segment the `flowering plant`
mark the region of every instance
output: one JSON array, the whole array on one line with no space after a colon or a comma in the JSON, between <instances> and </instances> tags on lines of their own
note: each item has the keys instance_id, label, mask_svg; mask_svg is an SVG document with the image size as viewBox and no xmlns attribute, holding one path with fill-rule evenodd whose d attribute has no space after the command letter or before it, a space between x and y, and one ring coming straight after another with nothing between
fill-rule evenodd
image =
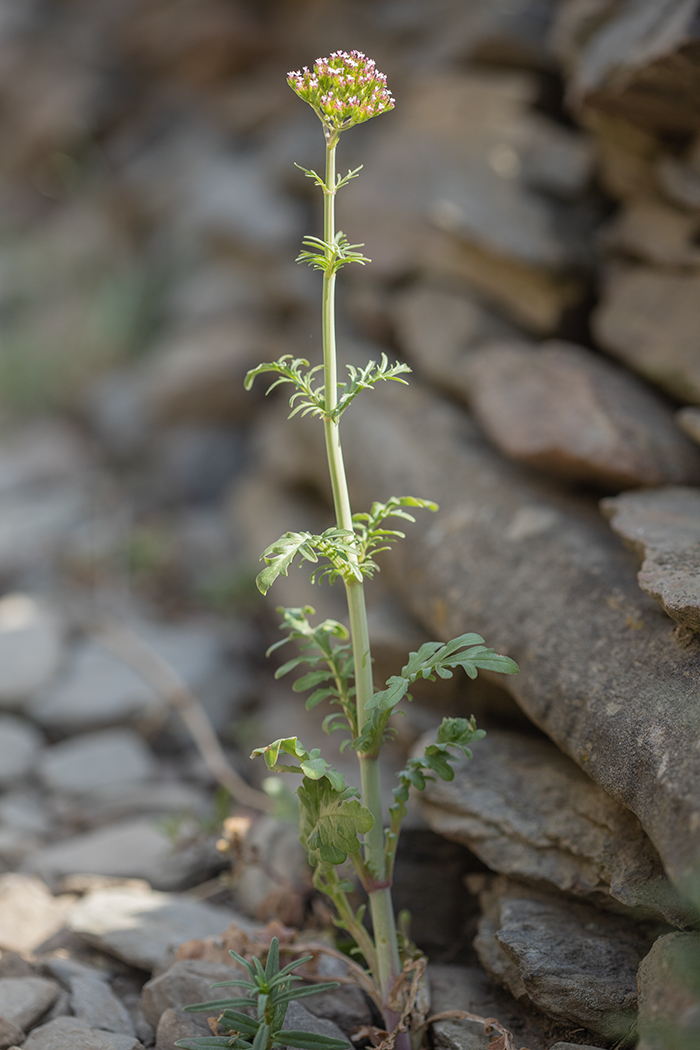
<instances>
[{"instance_id":1,"label":"flowering plant","mask_svg":"<svg viewBox=\"0 0 700 1050\"><path fill-rule=\"evenodd\" d=\"M358 753L362 791L346 786L343 777L315 749L308 751L296 737L280 739L252 753L263 756L270 770L300 773L301 838L314 870L314 884L335 903L338 924L353 936L377 987L390 1045L407 1046L407 1033L420 964L415 950L400 951L391 899L391 884L398 840L411 786L421 791L435 775L450 781L454 775L451 763L460 752L471 758L470 744L484 735L472 718L446 718L422 756L410 759L400 774L385 829L380 782L379 753L391 731L389 718L417 679L450 678L459 666L473 679L481 668L508 674L518 671L514 662L488 648L478 634L466 633L448 642L427 642L410 655L400 674L390 677L381 689L374 686L363 582L378 569L374 558L405 534L391 526L398 520L414 522L413 509L438 510L436 503L409 495L374 503L369 511L352 514L339 434L340 417L360 392L382 381L402 382L410 369L400 361L391 365L385 355L360 369L347 365L347 381L339 383L337 373L334 301L336 274L345 264L370 262L335 226L335 195L360 169L339 177L335 165L336 150L342 131L392 109L395 102L374 62L359 52L338 51L287 77L291 88L314 109L322 123L326 141L326 175L301 168L322 191L324 202L323 238L306 237L298 261L308 263L323 273L322 300L323 363L311 366L307 360L287 355L251 370L245 380L248 388L262 372L277 375L270 389L282 384L291 384L290 412L315 415L323 422L336 524L319 535L288 532L261 554L265 564L256 581L262 594L299 559L314 563L312 579L343 580L348 604L349 626L328 619L313 626L311 607L281 609L286 637L270 649L297 640L300 652L277 670L277 678L303 666L306 672L293 685L294 692L310 690L307 709L326 702L333 706L323 725L327 733L343 727L349 734L344 744ZM362 923L364 907L354 912L347 896L355 886L339 868L349 860L370 901L373 937Z\"/></svg>"}]
</instances>

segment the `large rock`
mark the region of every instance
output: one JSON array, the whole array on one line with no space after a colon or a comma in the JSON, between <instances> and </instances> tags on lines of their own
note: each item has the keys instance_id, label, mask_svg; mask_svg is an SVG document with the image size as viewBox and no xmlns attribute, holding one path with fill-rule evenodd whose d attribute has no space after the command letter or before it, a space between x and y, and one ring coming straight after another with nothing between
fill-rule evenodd
<instances>
[{"instance_id":1,"label":"large rock","mask_svg":"<svg viewBox=\"0 0 700 1050\"><path fill-rule=\"evenodd\" d=\"M697 976L700 965L700 935L694 933L674 934L661 935L641 963L638 973L640 1050L664 1050L668 1045L693 1046L700 1041L700 998L697 985Z\"/></svg>"},{"instance_id":2,"label":"large rock","mask_svg":"<svg viewBox=\"0 0 700 1050\"><path fill-rule=\"evenodd\" d=\"M648 938L629 919L600 912L594 908L554 898L532 896L504 880L496 880L495 886L481 897L485 911L474 943L483 966L518 999L530 1001L547 1014L559 1020L582 1026L605 1039L613 1040L628 1037L634 1022L637 1002L636 972L649 946Z\"/></svg>"},{"instance_id":3,"label":"large rock","mask_svg":"<svg viewBox=\"0 0 700 1050\"><path fill-rule=\"evenodd\" d=\"M605 1L592 5L573 1L561 5L554 32L559 52L569 59L569 90L572 101L605 112L624 116L643 126L664 132L689 132L700 128L697 94L700 83L700 37L697 20L698 6L693 0L630 0L621 4Z\"/></svg>"},{"instance_id":4,"label":"large rock","mask_svg":"<svg viewBox=\"0 0 700 1050\"><path fill-rule=\"evenodd\" d=\"M638 266L617 266L605 277L601 304L593 313L593 328L600 345L620 359L631 368L677 397L695 403L700 403L700 353L695 335L700 323L700 277L696 271L678 272Z\"/></svg>"},{"instance_id":5,"label":"large rock","mask_svg":"<svg viewBox=\"0 0 700 1050\"><path fill-rule=\"evenodd\" d=\"M71 990L70 1005L75 1016L96 1028L132 1036L136 1034L132 1020L126 1008L119 998L112 992L108 984L97 976L76 976L70 980Z\"/></svg>"},{"instance_id":6,"label":"large rock","mask_svg":"<svg viewBox=\"0 0 700 1050\"><path fill-rule=\"evenodd\" d=\"M471 848L490 868L500 873L549 885L580 898L614 910L617 902L636 909L638 915L661 918L684 926L694 919L667 881L657 854L634 815L610 797L547 739L490 728L486 738L473 747L473 758L455 763L455 780L430 782L420 797L419 807L432 829ZM429 735L415 746L419 754L429 740Z\"/></svg>"},{"instance_id":7,"label":"large rock","mask_svg":"<svg viewBox=\"0 0 700 1050\"><path fill-rule=\"evenodd\" d=\"M544 482L525 476L484 445L465 414L419 391L402 388L359 399L343 417L344 450L356 509L394 494L412 494L438 500L440 515L423 514L383 564L398 592L434 638L449 638L475 629L495 648L519 661L520 673L507 679L507 686L530 717L611 796L634 811L657 848L670 877L683 884L700 867L700 772L695 744L700 723L700 644L680 645L664 613L637 586L634 566L590 501L566 496ZM324 491L328 485L318 429L302 420L296 430L306 471L313 462Z\"/></svg>"},{"instance_id":8,"label":"large rock","mask_svg":"<svg viewBox=\"0 0 700 1050\"><path fill-rule=\"evenodd\" d=\"M551 341L534 350L518 344L492 344L474 353L466 366L472 409L489 436L508 457L555 474L616 489L621 488L696 481L700 474L700 455L675 424L672 412L634 377L582 347L567 343Z\"/></svg>"},{"instance_id":9,"label":"large rock","mask_svg":"<svg viewBox=\"0 0 700 1050\"><path fill-rule=\"evenodd\" d=\"M169 1008L181 1009L188 1005L222 998L247 994L246 989L236 989L235 985L227 989L213 989L212 985L218 982L232 980L239 974L243 980L247 979L243 971L223 963L215 963L200 959L188 959L178 961L144 985L142 996L142 1007L145 1018L154 1028L158 1027L161 1016ZM207 1028L206 1013L192 1015L200 1028Z\"/></svg>"},{"instance_id":10,"label":"large rock","mask_svg":"<svg viewBox=\"0 0 700 1050\"><path fill-rule=\"evenodd\" d=\"M628 493L601 501L601 508L614 530L628 547L643 559L637 578L641 588L659 603L670 616L693 631L700 632L700 489L679 487Z\"/></svg>"},{"instance_id":11,"label":"large rock","mask_svg":"<svg viewBox=\"0 0 700 1050\"><path fill-rule=\"evenodd\" d=\"M141 969L151 971L161 964L170 949L189 939L206 937L220 933L235 919L245 930L253 927L227 908L216 907L181 896L125 887L94 891L78 901L68 916L69 928L103 951Z\"/></svg>"}]
</instances>

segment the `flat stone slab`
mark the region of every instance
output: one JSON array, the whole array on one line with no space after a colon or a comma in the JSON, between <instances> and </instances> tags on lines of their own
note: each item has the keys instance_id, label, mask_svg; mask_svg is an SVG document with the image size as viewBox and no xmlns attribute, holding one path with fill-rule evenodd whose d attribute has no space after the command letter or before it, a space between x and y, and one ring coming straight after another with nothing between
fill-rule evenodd
<instances>
[{"instance_id":1,"label":"flat stone slab","mask_svg":"<svg viewBox=\"0 0 700 1050\"><path fill-rule=\"evenodd\" d=\"M60 930L64 926L66 911L65 901L57 900L42 881L34 876L17 873L8 873L0 876L0 949L29 953Z\"/></svg>"},{"instance_id":2,"label":"flat stone slab","mask_svg":"<svg viewBox=\"0 0 700 1050\"><path fill-rule=\"evenodd\" d=\"M44 742L42 734L35 726L12 715L0 715L0 790L14 785L32 770L36 763L41 747Z\"/></svg>"},{"instance_id":3,"label":"flat stone slab","mask_svg":"<svg viewBox=\"0 0 700 1050\"><path fill-rule=\"evenodd\" d=\"M176 851L172 841L153 819L135 818L108 825L38 849L27 857L23 864L23 870L38 875L52 886L66 875L87 874L144 879L160 890L176 889L201 865L201 857L195 849Z\"/></svg>"},{"instance_id":4,"label":"flat stone slab","mask_svg":"<svg viewBox=\"0 0 700 1050\"><path fill-rule=\"evenodd\" d=\"M161 964L169 949L191 939L219 934L234 920L245 929L252 929L254 924L238 916L231 910L202 903L183 896L152 891L147 892L126 888L116 888L90 893L77 902L69 914L67 921L69 928L100 949L140 969L151 971Z\"/></svg>"},{"instance_id":5,"label":"flat stone slab","mask_svg":"<svg viewBox=\"0 0 700 1050\"><path fill-rule=\"evenodd\" d=\"M54 1003L58 995L60 987L55 981L40 977L26 976L28 977L0 977L0 1016L25 1030L31 1027Z\"/></svg>"},{"instance_id":6,"label":"flat stone slab","mask_svg":"<svg viewBox=\"0 0 700 1050\"><path fill-rule=\"evenodd\" d=\"M144 1050L141 1042L133 1036L104 1031L90 1026L76 1017L62 1016L34 1029L22 1046L22 1050Z\"/></svg>"},{"instance_id":7,"label":"flat stone slab","mask_svg":"<svg viewBox=\"0 0 700 1050\"><path fill-rule=\"evenodd\" d=\"M660 604L670 617L694 631L700 631L700 488L676 487L627 493L601 501L601 510L609 520L612 528L628 547L644 560L637 577L640 587Z\"/></svg>"},{"instance_id":8,"label":"flat stone slab","mask_svg":"<svg viewBox=\"0 0 700 1050\"><path fill-rule=\"evenodd\" d=\"M28 594L14 593L4 596L0 601L0 664L2 671L0 682L0 708L17 708L30 696L49 681L58 669L64 652L63 627L55 611L44 602Z\"/></svg>"},{"instance_id":9,"label":"flat stone slab","mask_svg":"<svg viewBox=\"0 0 700 1050\"><path fill-rule=\"evenodd\" d=\"M141 736L134 731L126 729L114 729L101 732L84 734L61 742L45 750L38 765L39 776L48 790L74 795L103 794L145 781L154 774L156 767L155 758Z\"/></svg>"},{"instance_id":10,"label":"flat stone slab","mask_svg":"<svg viewBox=\"0 0 700 1050\"><path fill-rule=\"evenodd\" d=\"M634 922L625 917L603 913L592 907L542 895L531 895L516 885L497 878L493 890L481 895L485 910L474 944L483 966L518 999L531 1002L550 1016L573 1025L580 1025L606 1040L624 1039L634 1025L637 1003L637 968L649 949L650 941Z\"/></svg>"},{"instance_id":11,"label":"flat stone slab","mask_svg":"<svg viewBox=\"0 0 700 1050\"><path fill-rule=\"evenodd\" d=\"M521 733L493 729L473 747L473 758L456 762L454 781L435 780L418 797L421 812L434 831L469 847L488 866L499 873L544 884L603 907L614 907L616 901L637 909L640 916L660 918L682 926L693 923L692 914L666 878L657 853L634 814L610 797L549 740ZM430 733L419 741L414 750L418 755L434 737Z\"/></svg>"},{"instance_id":12,"label":"flat stone slab","mask_svg":"<svg viewBox=\"0 0 700 1050\"><path fill-rule=\"evenodd\" d=\"M688 483L700 480L700 452L677 427L671 410L635 377L583 347L559 341L550 341L534 349L520 343L494 343L474 352L466 367L471 407L491 440L509 458L573 480L584 481L615 489L674 483Z\"/></svg>"},{"instance_id":13,"label":"flat stone slab","mask_svg":"<svg viewBox=\"0 0 700 1050\"><path fill-rule=\"evenodd\" d=\"M696 336L700 319L700 277L696 272L680 273L637 266L633 267L618 267L607 275L600 304L593 315L593 329L599 344L631 368L677 397L696 404L700 402L700 356Z\"/></svg>"},{"instance_id":14,"label":"flat stone slab","mask_svg":"<svg viewBox=\"0 0 700 1050\"><path fill-rule=\"evenodd\" d=\"M613 535L592 500L568 496L545 481L528 477L487 446L465 413L426 393L404 386L398 391L375 390L371 399L358 399L343 418L343 443L355 510L370 506L373 500L408 494L434 499L442 506L439 515L425 514L406 529L407 535L381 563L397 591L434 639L448 639L467 631L478 631L489 645L517 660L521 671L503 682L529 716L610 795L635 812L658 850L669 876L680 884L700 869L700 769L696 744L700 719L700 641L682 645L662 609L638 588L634 560ZM319 485L328 486L322 439L308 420L296 424L301 469L316 469ZM270 417L261 419L261 426L271 427Z\"/></svg>"},{"instance_id":15,"label":"flat stone slab","mask_svg":"<svg viewBox=\"0 0 700 1050\"><path fill-rule=\"evenodd\" d=\"M70 982L70 1003L74 1016L102 1030L134 1036L136 1034L131 1016L122 1002L111 990L108 984L97 976L74 976Z\"/></svg>"}]
</instances>

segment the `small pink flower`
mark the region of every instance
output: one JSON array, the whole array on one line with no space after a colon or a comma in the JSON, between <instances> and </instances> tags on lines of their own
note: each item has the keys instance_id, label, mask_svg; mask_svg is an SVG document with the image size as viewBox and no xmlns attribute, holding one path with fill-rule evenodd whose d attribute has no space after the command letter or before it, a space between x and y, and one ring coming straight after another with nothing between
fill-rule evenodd
<instances>
[{"instance_id":1,"label":"small pink flower","mask_svg":"<svg viewBox=\"0 0 700 1050\"><path fill-rule=\"evenodd\" d=\"M340 133L348 128L394 108L395 101L386 85L386 76L376 70L376 63L358 51L347 52L335 51L327 58L317 58L312 71L305 67L300 71L293 71L287 74L288 83L297 94L314 109L321 120L328 139L335 139Z\"/></svg>"}]
</instances>

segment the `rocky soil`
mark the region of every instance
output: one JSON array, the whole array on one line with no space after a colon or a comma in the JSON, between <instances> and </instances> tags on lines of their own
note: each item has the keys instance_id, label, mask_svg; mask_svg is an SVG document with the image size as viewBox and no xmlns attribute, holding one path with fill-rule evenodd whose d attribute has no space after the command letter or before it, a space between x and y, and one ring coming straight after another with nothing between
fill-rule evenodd
<instances>
[{"instance_id":1,"label":"rocky soil","mask_svg":"<svg viewBox=\"0 0 700 1050\"><path fill-rule=\"evenodd\" d=\"M303 234L319 232L319 200L294 164L319 165L323 142L314 116L286 87L285 73L337 48L362 48L387 73L397 110L344 136L339 165L365 168L338 199L340 225L374 262L344 274L339 293L341 358L355 364L384 352L412 366L411 386L360 398L343 419L354 507L405 493L438 500L442 510L410 526L369 591L377 683L400 669L410 648L472 630L520 663L516 678L442 682L419 688L388 754L386 782L447 714L475 716L488 733L449 783L432 784L412 806L397 865L395 903L413 912L413 937L430 955L433 1011L460 1009L499 1019L528 1050L629 1047L651 1050L700 1041L700 356L700 4L691 0L130 0L5 0L0 13L0 399L0 1050L172 1050L174 1040L209 1033L205 1015L182 1012L232 972L227 949L262 951L272 935L328 944L328 912L313 892L293 823L274 815L250 748L287 733L334 750L262 655L277 635L274 605L304 605L343 619L342 594L293 571L264 603L252 587L259 552L287 529L321 530L331 522L323 450L313 420L288 421L285 398L242 390L246 369L284 353L320 359L319 277L293 263ZM378 1020L361 990L347 985L295 1007L294 1027L341 1033ZM489 1040L479 1025L439 1020L431 1037L441 1050L485 1050ZM345 964L321 952L318 972L343 976ZM353 758L336 760L352 781Z\"/></svg>"}]
</instances>

